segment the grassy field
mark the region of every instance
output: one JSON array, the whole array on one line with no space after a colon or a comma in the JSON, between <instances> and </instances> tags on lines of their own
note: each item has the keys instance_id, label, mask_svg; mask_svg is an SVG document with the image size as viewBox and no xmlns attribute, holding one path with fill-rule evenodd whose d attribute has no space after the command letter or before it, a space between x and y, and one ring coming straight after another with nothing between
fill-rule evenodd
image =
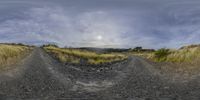
<instances>
[{"instance_id":1,"label":"grassy field","mask_svg":"<svg viewBox=\"0 0 200 100\"><path fill-rule=\"evenodd\" d=\"M167 49L163 48L155 51L156 52L131 52L131 54L144 57L145 58L152 60L156 62L166 62L181 63L198 64L200 64L200 45L192 45L188 46L185 46L177 50Z\"/></svg>"},{"instance_id":2,"label":"grassy field","mask_svg":"<svg viewBox=\"0 0 200 100\"><path fill-rule=\"evenodd\" d=\"M144 58L151 59L154 57L154 52L136 52L130 51L132 52L128 52L128 56L129 55L139 56Z\"/></svg>"},{"instance_id":3,"label":"grassy field","mask_svg":"<svg viewBox=\"0 0 200 100\"><path fill-rule=\"evenodd\" d=\"M0 69L4 68L5 66L10 65L15 63L24 56L30 51L30 48L26 46L18 45L2 44L0 44Z\"/></svg>"},{"instance_id":4,"label":"grassy field","mask_svg":"<svg viewBox=\"0 0 200 100\"><path fill-rule=\"evenodd\" d=\"M73 63L78 64L78 63L95 64L95 65L100 64L114 62L123 60L127 59L127 56L123 55L124 54L115 53L103 54L99 54L95 52L84 50L76 49L64 48L60 48L52 46L45 46L47 47L43 47L47 52L51 54L62 62L64 63L68 62L69 63Z\"/></svg>"},{"instance_id":5,"label":"grassy field","mask_svg":"<svg viewBox=\"0 0 200 100\"><path fill-rule=\"evenodd\" d=\"M188 46L182 47L182 48L178 50L174 50L170 51L166 58L166 61L171 62L177 62L179 63L184 62L192 64L196 64L199 63L200 65L200 46L196 45L197 46L193 45L190 45L192 46Z\"/></svg>"}]
</instances>

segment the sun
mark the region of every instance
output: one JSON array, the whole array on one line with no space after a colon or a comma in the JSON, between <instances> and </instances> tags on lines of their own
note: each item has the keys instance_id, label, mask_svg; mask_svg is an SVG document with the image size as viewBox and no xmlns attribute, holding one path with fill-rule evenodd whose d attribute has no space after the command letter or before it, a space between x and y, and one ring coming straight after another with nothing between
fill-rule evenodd
<instances>
[{"instance_id":1,"label":"sun","mask_svg":"<svg viewBox=\"0 0 200 100\"><path fill-rule=\"evenodd\" d=\"M103 37L100 35L99 34L96 38L98 39L96 40L102 40Z\"/></svg>"}]
</instances>

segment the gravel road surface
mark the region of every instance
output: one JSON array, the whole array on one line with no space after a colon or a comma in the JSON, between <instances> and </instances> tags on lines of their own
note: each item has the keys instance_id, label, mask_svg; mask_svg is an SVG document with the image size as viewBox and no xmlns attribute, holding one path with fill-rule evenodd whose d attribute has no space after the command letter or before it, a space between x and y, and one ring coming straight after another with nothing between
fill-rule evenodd
<instances>
[{"instance_id":1,"label":"gravel road surface","mask_svg":"<svg viewBox=\"0 0 200 100\"><path fill-rule=\"evenodd\" d=\"M114 64L108 67L104 67L94 68L86 66L82 66L64 65L56 61L43 50L39 48L35 48L33 52L25 59L21 63L17 64L15 68L11 70L0 73L0 100L60 100L200 100L200 75L190 80L173 81L173 78L162 74L159 70L154 68L153 66L143 59L138 57L131 57L126 61L119 63Z\"/></svg>"}]
</instances>

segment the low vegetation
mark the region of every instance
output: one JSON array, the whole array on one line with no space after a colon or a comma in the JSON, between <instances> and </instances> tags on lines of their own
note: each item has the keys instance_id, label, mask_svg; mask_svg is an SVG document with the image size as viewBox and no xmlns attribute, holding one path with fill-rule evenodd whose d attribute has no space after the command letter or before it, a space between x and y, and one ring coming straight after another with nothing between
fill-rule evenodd
<instances>
[{"instance_id":1,"label":"low vegetation","mask_svg":"<svg viewBox=\"0 0 200 100\"><path fill-rule=\"evenodd\" d=\"M138 56L149 59L153 58L155 50L153 49L144 49L141 47L136 47L132 49L129 49L128 53L127 51L127 55L131 55Z\"/></svg>"},{"instance_id":2,"label":"low vegetation","mask_svg":"<svg viewBox=\"0 0 200 100\"><path fill-rule=\"evenodd\" d=\"M5 66L10 65L16 63L19 59L27 54L27 52L31 51L30 50L30 48L26 46L19 44L21 45L13 44L0 44L0 69L4 68Z\"/></svg>"},{"instance_id":3,"label":"low vegetation","mask_svg":"<svg viewBox=\"0 0 200 100\"><path fill-rule=\"evenodd\" d=\"M154 57L154 52L141 52L129 51L128 54L129 55L139 56L145 58L150 59Z\"/></svg>"},{"instance_id":4,"label":"low vegetation","mask_svg":"<svg viewBox=\"0 0 200 100\"><path fill-rule=\"evenodd\" d=\"M200 64L200 46L198 45L194 46L195 45L191 46L187 46L180 48L182 49L171 51L170 53L167 57L166 61L171 62L180 62L178 63L183 62L194 64L195 64L199 62Z\"/></svg>"},{"instance_id":5,"label":"low vegetation","mask_svg":"<svg viewBox=\"0 0 200 100\"><path fill-rule=\"evenodd\" d=\"M72 63L79 64L77 63L86 64L94 64L92 65L102 64L106 63L115 62L127 59L127 56L123 55L124 54L114 53L110 53L102 54L86 50L77 49L67 48L59 48L56 46L52 46L48 45L43 47L46 51L47 52L50 54L51 54L62 62L65 63Z\"/></svg>"},{"instance_id":6,"label":"low vegetation","mask_svg":"<svg viewBox=\"0 0 200 100\"><path fill-rule=\"evenodd\" d=\"M164 62L181 63L186 63L195 64L200 63L200 45L192 45L188 46L185 46L177 50L166 49L164 48L154 51L150 52L131 52L131 54L144 57L145 58L158 62Z\"/></svg>"},{"instance_id":7,"label":"low vegetation","mask_svg":"<svg viewBox=\"0 0 200 100\"><path fill-rule=\"evenodd\" d=\"M156 61L162 62L167 60L168 55L170 54L170 50L168 49L162 48L154 52L153 60L154 59Z\"/></svg>"}]
</instances>

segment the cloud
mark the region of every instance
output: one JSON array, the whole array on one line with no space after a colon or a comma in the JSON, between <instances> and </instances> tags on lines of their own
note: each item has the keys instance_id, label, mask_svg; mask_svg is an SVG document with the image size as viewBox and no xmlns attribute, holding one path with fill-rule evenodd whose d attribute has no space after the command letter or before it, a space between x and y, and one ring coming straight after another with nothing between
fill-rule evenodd
<instances>
[{"instance_id":1,"label":"cloud","mask_svg":"<svg viewBox=\"0 0 200 100\"><path fill-rule=\"evenodd\" d=\"M127 41L126 39L122 39L120 34L126 31L120 23L114 17L103 11L99 11L85 12L75 15L71 16L70 13L66 12L66 11L59 7L52 8L46 7L42 7L40 8L32 8L29 10L24 12L23 15L27 17L26 19L13 19L7 20L0 24L0 35L8 38L1 38L1 42L16 42L35 43L33 42L39 43L41 40L41 43L45 42L56 43L61 46L82 46L103 47L109 45L114 47L118 47L123 45L123 42ZM97 39L98 35L102 37L101 41Z\"/></svg>"},{"instance_id":2,"label":"cloud","mask_svg":"<svg viewBox=\"0 0 200 100\"><path fill-rule=\"evenodd\" d=\"M0 42L21 42L34 44L51 43L56 43L62 46L82 46L105 47L128 47L142 46L146 48L159 48L164 47L177 48L184 45L195 44L200 43L200 12L200 6L199 8L200 1L196 0L157 0L107 0L89 0L85 1L79 0L61 0L58 2L54 0L45 1L38 3L31 1L20 0L13 2L1 1L2 4L8 3L8 5L0 7L0 12L2 16L0 16ZM102 37L102 39L98 39L98 37ZM98 6L94 5L98 3Z\"/></svg>"},{"instance_id":3,"label":"cloud","mask_svg":"<svg viewBox=\"0 0 200 100\"><path fill-rule=\"evenodd\" d=\"M200 17L199 19L200 13L200 8L199 6L200 2L198 1L186 1L186 0L182 2L172 2L167 4L169 5L165 5L158 13L160 17L160 22L155 22L157 23L154 30L160 31L158 32L163 34L160 34L166 36L165 39L166 39L164 43L159 43L162 45L166 45L164 46L175 48L185 45L193 44L197 44L200 43L200 28L199 30L200 24Z\"/></svg>"}]
</instances>

